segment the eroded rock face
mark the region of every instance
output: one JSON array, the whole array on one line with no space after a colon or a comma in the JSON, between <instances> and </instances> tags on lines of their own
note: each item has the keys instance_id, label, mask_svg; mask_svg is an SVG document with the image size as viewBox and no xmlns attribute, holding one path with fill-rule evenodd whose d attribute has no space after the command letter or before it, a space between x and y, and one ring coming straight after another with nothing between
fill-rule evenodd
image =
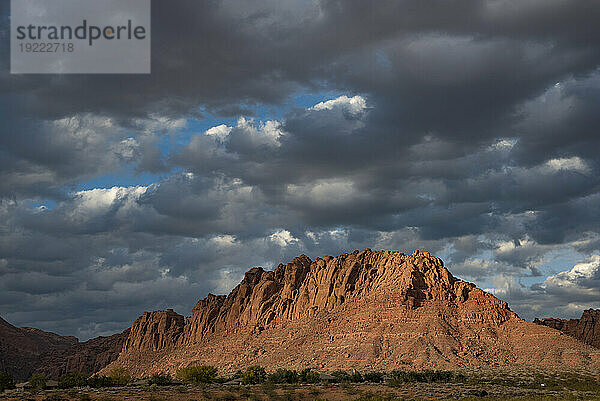
<instances>
[{"instance_id":1,"label":"eroded rock face","mask_svg":"<svg viewBox=\"0 0 600 401\"><path fill-rule=\"evenodd\" d=\"M278 323L312 317L320 313L330 311L354 299L373 293L389 293L394 296L400 296L410 309L416 309L426 301L445 301L474 306L464 310L462 318L474 323L486 322L497 325L514 316L505 303L467 283L455 278L444 268L441 260L426 253L415 252L412 256L394 252L374 252L367 250L362 252L318 259L313 263L305 254L284 265L280 265L273 271L265 271L261 268L254 268L247 272L243 281L226 297L209 296L197 304L193 311L193 315L186 325L186 335L182 342L187 344L201 341L216 332L234 332L241 331L260 332Z\"/></svg>"},{"instance_id":2,"label":"eroded rock face","mask_svg":"<svg viewBox=\"0 0 600 401\"><path fill-rule=\"evenodd\" d=\"M124 344L122 351L126 352L130 350L147 350L154 351L173 347L178 341L184 330L184 317L170 309L166 311L160 311L146 312L133 323L129 335Z\"/></svg>"},{"instance_id":3,"label":"eroded rock face","mask_svg":"<svg viewBox=\"0 0 600 401\"><path fill-rule=\"evenodd\" d=\"M314 367L323 370L347 369L446 368L527 364L539 366L600 367L600 352L554 330L522 320L508 308L506 303L466 282L453 277L440 260L426 252L415 252L411 255L390 251L375 252L368 249L334 257L329 256L311 261L305 254L270 272L257 267L248 271L240 284L227 297L210 295L196 305L190 318L184 319L173 312L148 312L135 322L121 356L108 367L123 366L136 376L146 376L159 371L174 372L177 368L194 364L212 364L227 372L258 363L269 369Z\"/></svg>"},{"instance_id":4,"label":"eroded rock face","mask_svg":"<svg viewBox=\"0 0 600 401\"><path fill-rule=\"evenodd\" d=\"M590 309L584 311L581 318L567 320L551 318L539 319L535 318L534 323L553 328L577 339L582 342L600 349L600 309L596 310Z\"/></svg>"},{"instance_id":5,"label":"eroded rock face","mask_svg":"<svg viewBox=\"0 0 600 401\"><path fill-rule=\"evenodd\" d=\"M19 328L12 325L0 318L0 370L9 372L18 380L26 380L34 373L40 373L50 378L58 379L63 373L78 372L88 375L100 370L110 363L116 360L129 333L129 328L122 333L107 337L100 337L80 343L76 337L62 336L37 329L29 328Z\"/></svg>"}]
</instances>

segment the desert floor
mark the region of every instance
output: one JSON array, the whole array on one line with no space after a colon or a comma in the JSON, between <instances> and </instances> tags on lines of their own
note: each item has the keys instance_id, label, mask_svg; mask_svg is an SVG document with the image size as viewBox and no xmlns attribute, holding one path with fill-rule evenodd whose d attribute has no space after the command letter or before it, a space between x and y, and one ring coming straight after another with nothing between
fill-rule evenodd
<instances>
[{"instance_id":1,"label":"desert floor","mask_svg":"<svg viewBox=\"0 0 600 401\"><path fill-rule=\"evenodd\" d=\"M459 399L466 400L585 400L600 401L600 377L598 373L558 372L535 370L512 369L484 370L461 371L465 377L463 382L433 383L371 384L363 383L317 384L278 384L268 383L253 385L229 385L225 384L154 386L132 386L100 389L84 388L18 393L14 390L0 394L0 400L57 401L96 401L144 400L149 401L237 401L371 401Z\"/></svg>"}]
</instances>

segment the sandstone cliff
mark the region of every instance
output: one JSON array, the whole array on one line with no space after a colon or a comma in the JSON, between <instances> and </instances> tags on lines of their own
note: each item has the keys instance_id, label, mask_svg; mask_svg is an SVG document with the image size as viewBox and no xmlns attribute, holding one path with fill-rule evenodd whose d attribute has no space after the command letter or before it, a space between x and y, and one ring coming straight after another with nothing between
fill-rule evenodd
<instances>
[{"instance_id":1,"label":"sandstone cliff","mask_svg":"<svg viewBox=\"0 0 600 401\"><path fill-rule=\"evenodd\" d=\"M10 372L17 380L26 380L34 373L41 373L50 378L59 378L63 373L78 372L86 374L91 374L101 369L116 359L121 351L124 341L129 335L129 329L122 333L107 337L100 337L80 343L76 337L63 336L27 327L19 328L12 325L0 318L0 371Z\"/></svg>"},{"instance_id":2,"label":"sandstone cliff","mask_svg":"<svg viewBox=\"0 0 600 401\"><path fill-rule=\"evenodd\" d=\"M580 341L600 349L600 309L596 310L590 309L584 311L581 318L567 320L551 318L547 318L540 320L535 318L534 323L550 327L560 331L579 340Z\"/></svg>"},{"instance_id":3,"label":"sandstone cliff","mask_svg":"<svg viewBox=\"0 0 600 401\"><path fill-rule=\"evenodd\" d=\"M161 371L173 372L179 367L203 363L215 365L225 372L252 364L260 364L270 369L313 367L324 370L345 369L446 368L526 364L539 366L600 367L600 352L552 329L524 321L509 309L506 303L468 283L453 277L440 260L426 252L415 252L411 255L388 251L375 252L368 250L333 257L329 256L312 261L303 255L271 272L256 267L248 271L240 284L227 297L210 295L195 306L191 317L185 319L172 311L146 313L134 324L121 356L104 371L113 366L124 366L138 377Z\"/></svg>"}]
</instances>

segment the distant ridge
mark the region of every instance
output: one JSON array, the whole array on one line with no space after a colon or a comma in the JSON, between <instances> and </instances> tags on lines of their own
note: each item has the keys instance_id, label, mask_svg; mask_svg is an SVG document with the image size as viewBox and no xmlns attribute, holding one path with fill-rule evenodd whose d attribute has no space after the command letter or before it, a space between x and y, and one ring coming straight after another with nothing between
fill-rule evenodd
<instances>
[{"instance_id":1,"label":"distant ridge","mask_svg":"<svg viewBox=\"0 0 600 401\"><path fill-rule=\"evenodd\" d=\"M91 374L101 369L116 359L121 351L122 345L129 334L129 329L109 337L100 337L80 343L76 337L64 336L32 328L17 328L0 317L0 371L9 372L16 380L26 380L34 373L40 373L50 378L59 378L63 373L76 372Z\"/></svg>"},{"instance_id":2,"label":"distant ridge","mask_svg":"<svg viewBox=\"0 0 600 401\"><path fill-rule=\"evenodd\" d=\"M553 318L535 319L534 323L550 327L561 331L570 336L574 337L580 341L600 349L600 309L595 310L591 309L583 311L582 318L566 320Z\"/></svg>"},{"instance_id":3,"label":"distant ridge","mask_svg":"<svg viewBox=\"0 0 600 401\"><path fill-rule=\"evenodd\" d=\"M195 306L191 317L185 318L172 310L147 312L135 321L118 359L101 372L105 373L115 366L123 366L136 376L146 376L161 371L173 372L178 368L195 364L212 364L227 372L258 363L268 369L313 367L322 370L347 369L374 369L378 370L523 365L594 369L600 369L600 351L547 327L522 320L502 301L471 284L453 277L439 258L417 251L409 255L394 251L374 251L367 249L335 257L327 256L313 261L304 254L270 272L257 267L249 270L240 284L227 296L209 295Z\"/></svg>"}]
</instances>

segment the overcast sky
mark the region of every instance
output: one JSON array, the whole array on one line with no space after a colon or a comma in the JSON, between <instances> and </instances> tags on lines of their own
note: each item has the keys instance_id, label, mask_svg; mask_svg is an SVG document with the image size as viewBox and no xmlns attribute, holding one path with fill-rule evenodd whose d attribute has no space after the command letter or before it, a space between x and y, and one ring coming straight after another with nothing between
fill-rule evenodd
<instances>
[{"instance_id":1,"label":"overcast sky","mask_svg":"<svg viewBox=\"0 0 600 401\"><path fill-rule=\"evenodd\" d=\"M269 269L304 252L311 258L362 249L427 250L441 257L452 273L493 292L522 317L578 317L584 309L600 305L600 2L559 0L385 1L320 0L206 1L162 0L152 2L152 75L9 75L9 0L0 0L0 316L14 324L32 326L85 339L122 330L144 311L171 307L185 316L206 293L229 293L249 267L259 265Z\"/></svg>"}]
</instances>

